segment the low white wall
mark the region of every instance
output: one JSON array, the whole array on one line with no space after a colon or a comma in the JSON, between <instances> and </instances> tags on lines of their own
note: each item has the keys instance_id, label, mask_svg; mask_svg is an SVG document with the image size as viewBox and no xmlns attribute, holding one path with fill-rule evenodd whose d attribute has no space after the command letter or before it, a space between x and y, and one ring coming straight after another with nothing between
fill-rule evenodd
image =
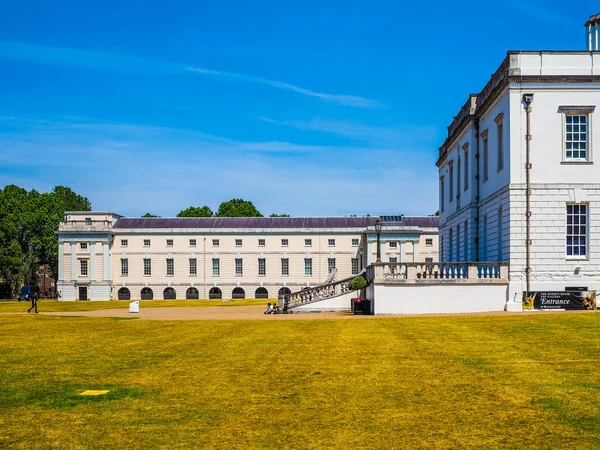
<instances>
[{"instance_id":1,"label":"low white wall","mask_svg":"<svg viewBox=\"0 0 600 450\"><path fill-rule=\"evenodd\" d=\"M360 291L353 291L353 292L341 295L341 296L325 300L310 304L300 306L291 310L295 313L320 312L333 311L351 311L351 298L360 297Z\"/></svg>"},{"instance_id":2,"label":"low white wall","mask_svg":"<svg viewBox=\"0 0 600 450\"><path fill-rule=\"evenodd\" d=\"M459 313L504 311L507 300L508 286L499 284L491 284L471 285L467 284L455 285L408 285L402 286L374 285L374 311L375 315L388 314L424 314L447 313Z\"/></svg>"}]
</instances>

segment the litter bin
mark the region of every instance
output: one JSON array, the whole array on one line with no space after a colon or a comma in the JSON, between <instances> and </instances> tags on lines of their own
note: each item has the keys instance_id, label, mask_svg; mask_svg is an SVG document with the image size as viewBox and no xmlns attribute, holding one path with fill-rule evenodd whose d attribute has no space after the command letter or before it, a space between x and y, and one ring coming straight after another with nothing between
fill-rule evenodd
<instances>
[{"instance_id":1,"label":"litter bin","mask_svg":"<svg viewBox=\"0 0 600 450\"><path fill-rule=\"evenodd\" d=\"M352 298L351 301L352 309L352 313L356 315L370 315L370 300L363 298Z\"/></svg>"}]
</instances>

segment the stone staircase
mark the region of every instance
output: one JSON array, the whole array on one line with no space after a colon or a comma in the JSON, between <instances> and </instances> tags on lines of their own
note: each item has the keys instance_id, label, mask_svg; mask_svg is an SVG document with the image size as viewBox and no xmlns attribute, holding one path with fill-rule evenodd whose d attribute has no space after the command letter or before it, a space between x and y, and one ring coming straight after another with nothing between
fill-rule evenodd
<instances>
[{"instance_id":1,"label":"stone staircase","mask_svg":"<svg viewBox=\"0 0 600 450\"><path fill-rule=\"evenodd\" d=\"M303 290L280 296L279 301L279 309L284 313L293 313L296 308L306 305L311 304L341 296L353 292L348 287L348 283L357 276L364 274L367 270L364 270L359 273L338 281L333 281L333 277L329 277L324 284L315 287L305 288Z\"/></svg>"}]
</instances>

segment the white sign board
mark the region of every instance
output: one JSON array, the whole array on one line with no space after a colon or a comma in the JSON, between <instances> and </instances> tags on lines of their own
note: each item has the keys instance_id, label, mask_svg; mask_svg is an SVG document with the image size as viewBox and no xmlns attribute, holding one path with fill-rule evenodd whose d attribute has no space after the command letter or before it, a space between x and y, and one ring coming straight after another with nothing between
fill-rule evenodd
<instances>
[{"instance_id":1,"label":"white sign board","mask_svg":"<svg viewBox=\"0 0 600 450\"><path fill-rule=\"evenodd\" d=\"M139 301L135 301L130 303L130 313L139 313Z\"/></svg>"}]
</instances>

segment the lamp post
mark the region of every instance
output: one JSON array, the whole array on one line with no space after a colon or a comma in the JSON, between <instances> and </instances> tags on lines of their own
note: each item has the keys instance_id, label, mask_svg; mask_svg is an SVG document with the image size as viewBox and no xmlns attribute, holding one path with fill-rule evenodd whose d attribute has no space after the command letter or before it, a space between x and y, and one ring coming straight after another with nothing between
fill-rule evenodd
<instances>
[{"instance_id":1,"label":"lamp post","mask_svg":"<svg viewBox=\"0 0 600 450\"><path fill-rule=\"evenodd\" d=\"M380 237L382 226L382 224L379 218L377 218L375 224L375 229L377 237L377 253L376 262L381 262L381 254Z\"/></svg>"}]
</instances>

